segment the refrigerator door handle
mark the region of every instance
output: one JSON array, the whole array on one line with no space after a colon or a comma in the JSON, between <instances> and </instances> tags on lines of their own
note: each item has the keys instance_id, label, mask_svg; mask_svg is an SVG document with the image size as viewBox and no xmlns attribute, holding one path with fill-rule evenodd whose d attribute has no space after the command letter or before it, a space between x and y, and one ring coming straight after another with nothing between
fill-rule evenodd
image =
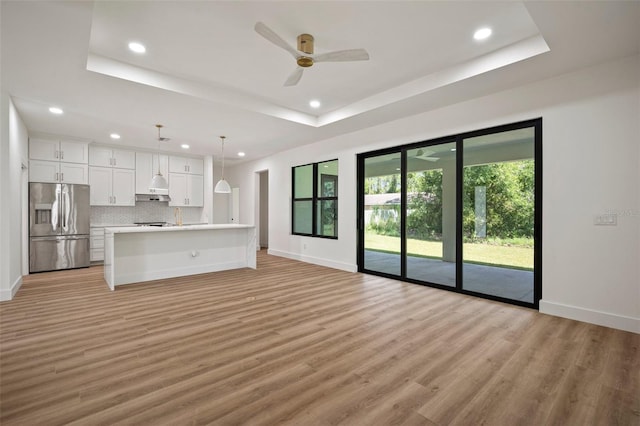
<instances>
[{"instance_id":1,"label":"refrigerator door handle","mask_svg":"<svg viewBox=\"0 0 640 426\"><path fill-rule=\"evenodd\" d=\"M70 208L70 204L69 195L67 192L63 192L62 214L62 222L63 220L62 226L64 230L64 231L68 231L69 216Z\"/></svg>"},{"instance_id":2,"label":"refrigerator door handle","mask_svg":"<svg viewBox=\"0 0 640 426\"><path fill-rule=\"evenodd\" d=\"M55 199L51 208L51 221L52 229L54 232L58 230L59 224L60 202L60 190L59 184L55 190Z\"/></svg>"}]
</instances>

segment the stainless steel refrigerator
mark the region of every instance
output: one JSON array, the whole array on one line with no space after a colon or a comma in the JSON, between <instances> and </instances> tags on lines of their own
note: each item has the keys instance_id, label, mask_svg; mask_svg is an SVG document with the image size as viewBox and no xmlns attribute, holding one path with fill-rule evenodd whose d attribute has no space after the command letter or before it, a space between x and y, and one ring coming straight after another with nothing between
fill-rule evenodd
<instances>
[{"instance_id":1,"label":"stainless steel refrigerator","mask_svg":"<svg viewBox=\"0 0 640 426\"><path fill-rule=\"evenodd\" d=\"M29 183L30 211L30 272L37 272L85 267L89 266L90 260L90 225L89 185L83 185L44 183Z\"/></svg>"}]
</instances>

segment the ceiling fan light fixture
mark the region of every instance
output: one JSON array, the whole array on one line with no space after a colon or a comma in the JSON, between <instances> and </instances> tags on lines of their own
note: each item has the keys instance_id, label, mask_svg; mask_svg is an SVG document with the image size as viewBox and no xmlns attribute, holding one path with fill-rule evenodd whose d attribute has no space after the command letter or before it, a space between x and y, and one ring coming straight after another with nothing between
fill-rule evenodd
<instances>
[{"instance_id":1,"label":"ceiling fan light fixture","mask_svg":"<svg viewBox=\"0 0 640 426\"><path fill-rule=\"evenodd\" d=\"M293 56L298 66L290 76L285 80L284 87L294 86L300 81L304 69L310 67L319 62L335 62L358 61L369 60L369 53L364 49L353 49L334 51L316 55L314 52L314 37L309 34L300 34L297 38L297 49L295 48L262 22L257 22L254 27L255 31L270 42L283 49Z\"/></svg>"}]
</instances>

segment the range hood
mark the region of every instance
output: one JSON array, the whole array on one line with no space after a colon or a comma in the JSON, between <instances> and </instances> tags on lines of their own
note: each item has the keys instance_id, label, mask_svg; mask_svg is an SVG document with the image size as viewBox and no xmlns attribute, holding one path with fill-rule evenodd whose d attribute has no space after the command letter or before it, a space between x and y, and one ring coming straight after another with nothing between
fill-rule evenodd
<instances>
[{"instance_id":1,"label":"range hood","mask_svg":"<svg viewBox=\"0 0 640 426\"><path fill-rule=\"evenodd\" d=\"M147 202L154 201L163 202L167 202L171 201L171 199L168 195L150 194L136 194L136 202Z\"/></svg>"}]
</instances>

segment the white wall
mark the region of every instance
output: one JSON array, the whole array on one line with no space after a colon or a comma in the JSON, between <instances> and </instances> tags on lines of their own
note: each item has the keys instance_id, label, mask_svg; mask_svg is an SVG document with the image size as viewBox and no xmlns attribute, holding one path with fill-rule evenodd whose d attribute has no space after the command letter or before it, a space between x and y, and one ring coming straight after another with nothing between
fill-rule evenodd
<instances>
[{"instance_id":1,"label":"white wall","mask_svg":"<svg viewBox=\"0 0 640 426\"><path fill-rule=\"evenodd\" d=\"M23 207L27 196L25 183L22 166L28 164L28 139L26 127L17 112L8 94L2 91L0 118L1 116L0 182L0 300L11 300L22 283L23 261L23 251L26 247L23 243L24 236Z\"/></svg>"},{"instance_id":2,"label":"white wall","mask_svg":"<svg viewBox=\"0 0 640 426\"><path fill-rule=\"evenodd\" d=\"M254 216L257 189L254 176L255 171L269 170L269 253L352 271L356 271L356 153L539 117L543 118L543 290L540 311L618 328L640 332L640 123L640 56L635 56L431 111L319 142L229 169L229 183L241 191L241 223L256 223ZM290 235L291 166L339 158L339 239L333 240ZM619 210L618 227L594 227L594 215Z\"/></svg>"}]
</instances>

